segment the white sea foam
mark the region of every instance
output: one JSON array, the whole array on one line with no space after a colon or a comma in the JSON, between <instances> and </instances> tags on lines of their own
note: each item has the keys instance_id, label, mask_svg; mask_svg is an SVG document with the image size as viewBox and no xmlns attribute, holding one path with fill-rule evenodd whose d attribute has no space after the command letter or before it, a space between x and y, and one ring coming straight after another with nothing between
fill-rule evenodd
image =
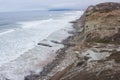
<instances>
[{"instance_id":1,"label":"white sea foam","mask_svg":"<svg viewBox=\"0 0 120 80\"><path fill-rule=\"evenodd\" d=\"M2 36L2 35L10 33L14 31L14 29L9 29L11 30L7 30L3 32L0 32L0 36Z\"/></svg>"},{"instance_id":2,"label":"white sea foam","mask_svg":"<svg viewBox=\"0 0 120 80\"><path fill-rule=\"evenodd\" d=\"M41 24L42 25L43 25L50 22L54 21L52 18L47 20L34 21L23 22L19 22L18 24L22 24L21 28L29 28L27 29L39 28Z\"/></svg>"},{"instance_id":3,"label":"white sea foam","mask_svg":"<svg viewBox=\"0 0 120 80\"><path fill-rule=\"evenodd\" d=\"M74 20L80 16L81 12L73 12L73 14L69 15L65 15L62 17L56 19L52 19L36 21L23 22L19 22L20 25L21 23L21 28L14 30L16 31L11 32L8 34L4 34L4 36L0 36L0 56L3 56L1 57L0 58L0 75L3 75L3 77L6 77L11 80L23 80L24 76L30 73L30 71L33 71L38 72L42 70L43 66L44 66L52 60L53 60L56 54L55 53L57 50L63 47L63 45L52 43L51 40L61 41L70 35L65 31L70 30L71 30L71 24L68 22ZM53 47L48 47L37 45L38 42L47 43L45 44L49 44Z\"/></svg>"}]
</instances>

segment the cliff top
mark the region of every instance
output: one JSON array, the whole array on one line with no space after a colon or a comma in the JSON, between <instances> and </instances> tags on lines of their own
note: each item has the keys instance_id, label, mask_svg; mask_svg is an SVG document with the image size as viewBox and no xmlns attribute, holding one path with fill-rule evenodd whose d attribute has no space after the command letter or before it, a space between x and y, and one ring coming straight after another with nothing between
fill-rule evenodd
<instances>
[{"instance_id":1,"label":"cliff top","mask_svg":"<svg viewBox=\"0 0 120 80\"><path fill-rule=\"evenodd\" d=\"M119 10L120 8L120 3L110 2L105 2L107 3L102 3L98 4L95 6L92 5L87 8L86 12L97 11L104 12L108 12L114 10Z\"/></svg>"}]
</instances>

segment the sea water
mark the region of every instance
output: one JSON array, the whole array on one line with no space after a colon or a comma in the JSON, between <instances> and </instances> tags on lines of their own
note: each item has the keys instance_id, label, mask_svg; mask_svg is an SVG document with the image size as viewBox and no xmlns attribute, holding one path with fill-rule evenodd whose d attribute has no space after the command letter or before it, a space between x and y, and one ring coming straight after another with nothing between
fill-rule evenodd
<instances>
[{"instance_id":1,"label":"sea water","mask_svg":"<svg viewBox=\"0 0 120 80\"><path fill-rule=\"evenodd\" d=\"M6 78L12 80L23 80L26 75L30 74L31 71L40 72L45 65L51 61L52 61L56 54L55 53L57 50L65 46L58 44L56 44L52 43L51 40L60 41L61 41L70 35L70 34L67 33L67 30L71 30L72 28L72 24L69 23L69 22L78 18L79 18L82 13L81 11L25 11L23 12L4 12L0 13L0 79L2 79ZM47 44L52 45L52 47L38 46L37 43L38 43L41 42Z\"/></svg>"}]
</instances>

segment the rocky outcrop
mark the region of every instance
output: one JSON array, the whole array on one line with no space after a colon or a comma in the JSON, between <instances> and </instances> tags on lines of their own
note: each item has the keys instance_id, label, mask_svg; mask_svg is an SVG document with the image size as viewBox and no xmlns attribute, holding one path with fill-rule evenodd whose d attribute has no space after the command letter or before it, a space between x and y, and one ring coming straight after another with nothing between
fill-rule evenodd
<instances>
[{"instance_id":1,"label":"rocky outcrop","mask_svg":"<svg viewBox=\"0 0 120 80\"><path fill-rule=\"evenodd\" d=\"M117 3L109 2L107 3L102 3L95 6L89 6L88 8L85 12L83 16L84 16L84 29L85 29L84 31L86 35L86 37L88 41L90 40L94 40L94 41L99 39L103 39L107 37L110 39L109 37L111 37L119 33L120 33L120 3ZM111 42L113 40L115 40L111 38Z\"/></svg>"}]
</instances>

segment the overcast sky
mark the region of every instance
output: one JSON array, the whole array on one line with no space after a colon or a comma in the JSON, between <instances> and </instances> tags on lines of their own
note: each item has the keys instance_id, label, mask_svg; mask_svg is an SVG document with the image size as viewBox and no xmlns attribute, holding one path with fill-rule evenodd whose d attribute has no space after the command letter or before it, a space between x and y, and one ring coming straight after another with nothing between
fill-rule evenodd
<instances>
[{"instance_id":1,"label":"overcast sky","mask_svg":"<svg viewBox=\"0 0 120 80\"><path fill-rule=\"evenodd\" d=\"M44 10L54 8L67 8L72 9L70 8L75 9L85 9L85 8L89 6L87 5L92 5L102 2L120 2L120 0L0 0L0 10L1 12L6 11L14 11L29 10Z\"/></svg>"}]
</instances>

